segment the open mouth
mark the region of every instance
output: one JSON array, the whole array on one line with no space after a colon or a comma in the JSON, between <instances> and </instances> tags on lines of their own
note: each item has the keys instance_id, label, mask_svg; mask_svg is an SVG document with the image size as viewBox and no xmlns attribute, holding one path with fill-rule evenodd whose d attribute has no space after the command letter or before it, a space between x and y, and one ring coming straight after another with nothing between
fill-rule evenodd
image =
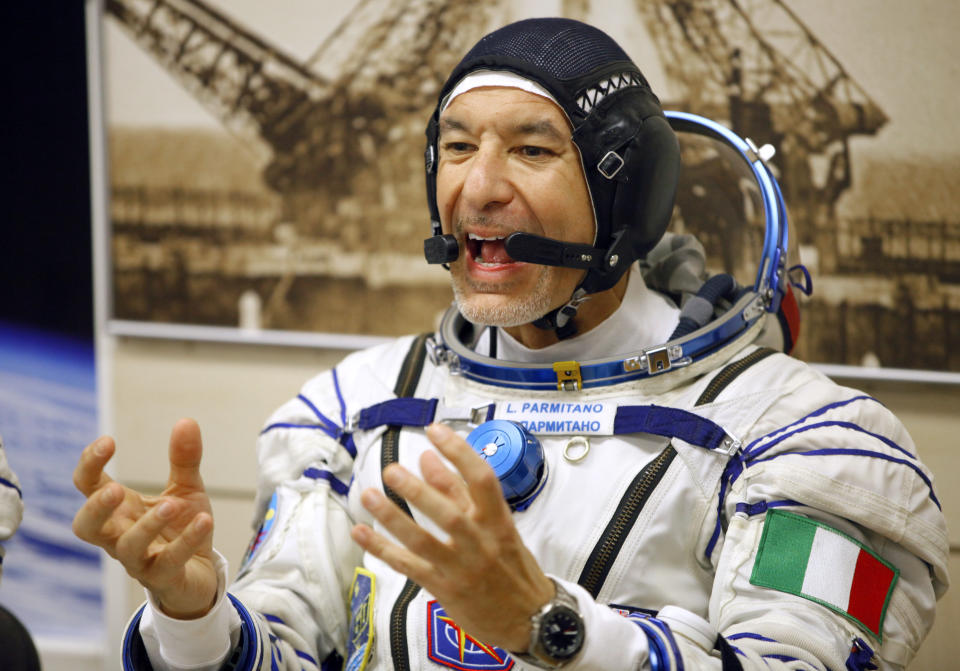
<instances>
[{"instance_id":1,"label":"open mouth","mask_svg":"<svg viewBox=\"0 0 960 671\"><path fill-rule=\"evenodd\" d=\"M494 267L515 262L507 253L505 247L505 236L494 236L486 237L471 233L467 233L466 244L469 254L478 265L485 267Z\"/></svg>"}]
</instances>

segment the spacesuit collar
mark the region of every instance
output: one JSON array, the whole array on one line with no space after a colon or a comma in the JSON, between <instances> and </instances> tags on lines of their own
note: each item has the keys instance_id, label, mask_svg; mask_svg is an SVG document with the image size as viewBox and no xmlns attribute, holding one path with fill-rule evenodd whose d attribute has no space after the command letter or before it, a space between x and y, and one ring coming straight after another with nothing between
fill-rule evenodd
<instances>
[{"instance_id":1,"label":"spacesuit collar","mask_svg":"<svg viewBox=\"0 0 960 671\"><path fill-rule=\"evenodd\" d=\"M453 306L446 314L438 333L426 343L428 357L434 365L445 367L453 375L475 383L513 390L548 391L575 391L595 390L628 383L650 393L661 393L711 370L729 360L744 347L757 339L763 329L763 321L757 313L745 324L744 313L756 312L752 298L744 297L722 320L716 328L643 349L627 357L618 356L596 360L576 360L535 363L514 362L490 358L466 347L473 328ZM460 330L464 337L455 336Z\"/></svg>"},{"instance_id":2,"label":"spacesuit collar","mask_svg":"<svg viewBox=\"0 0 960 671\"><path fill-rule=\"evenodd\" d=\"M627 356L619 355L589 360L584 358L537 363L507 360L485 356L476 346L484 327L478 327L465 320L454 304L444 316L438 332L426 342L428 358L435 365L447 368L451 374L476 383L514 390L561 391L579 391L603 388L626 383L641 384L645 390L659 392L676 386L728 360L760 334L764 324L764 312L757 296L750 292L735 302L723 316L711 322L710 327L661 344L645 347Z\"/></svg>"}]
</instances>

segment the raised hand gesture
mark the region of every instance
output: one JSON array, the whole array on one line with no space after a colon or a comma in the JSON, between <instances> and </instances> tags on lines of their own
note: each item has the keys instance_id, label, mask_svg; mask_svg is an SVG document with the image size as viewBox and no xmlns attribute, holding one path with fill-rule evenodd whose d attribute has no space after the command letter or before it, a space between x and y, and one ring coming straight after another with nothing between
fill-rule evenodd
<instances>
[{"instance_id":1,"label":"raised hand gesture","mask_svg":"<svg viewBox=\"0 0 960 671\"><path fill-rule=\"evenodd\" d=\"M416 523L377 489L369 488L362 493L361 502L400 543L396 543L364 523L354 526L351 537L362 547L428 590L460 626L485 642L511 650L526 650L530 639L530 617L554 596L555 589L519 536L495 472L463 439L441 423L429 426L427 436L457 470L450 471L435 452L426 451L421 458L422 481L397 463L384 469L383 481L442 528L450 537L442 542Z\"/></svg>"},{"instance_id":2,"label":"raised hand gesture","mask_svg":"<svg viewBox=\"0 0 960 671\"><path fill-rule=\"evenodd\" d=\"M213 520L210 501L205 491L199 470L202 453L200 429L194 420L186 419L178 421L171 433L169 448L170 471L167 486L159 496L146 496L115 481L102 471L116 449L113 438L100 437L84 449L73 476L74 484L88 499L74 517L73 530L79 538L102 548L123 565L128 574L152 592L167 615L181 619L201 618L214 605L217 589L217 575L212 544Z\"/></svg>"}]
</instances>

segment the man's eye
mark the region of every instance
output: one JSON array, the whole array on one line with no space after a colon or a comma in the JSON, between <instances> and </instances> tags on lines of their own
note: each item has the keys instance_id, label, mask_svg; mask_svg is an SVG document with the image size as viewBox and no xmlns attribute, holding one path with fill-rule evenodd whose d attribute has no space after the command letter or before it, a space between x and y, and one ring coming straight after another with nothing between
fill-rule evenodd
<instances>
[{"instance_id":1,"label":"man's eye","mask_svg":"<svg viewBox=\"0 0 960 671\"><path fill-rule=\"evenodd\" d=\"M452 142L448 142L443 145L442 149L448 152L455 153L461 153L469 151L471 148L473 146L466 142L458 142L454 141Z\"/></svg>"},{"instance_id":2,"label":"man's eye","mask_svg":"<svg viewBox=\"0 0 960 671\"><path fill-rule=\"evenodd\" d=\"M539 158L548 156L553 154L548 148L527 145L520 147L520 153L527 158Z\"/></svg>"}]
</instances>

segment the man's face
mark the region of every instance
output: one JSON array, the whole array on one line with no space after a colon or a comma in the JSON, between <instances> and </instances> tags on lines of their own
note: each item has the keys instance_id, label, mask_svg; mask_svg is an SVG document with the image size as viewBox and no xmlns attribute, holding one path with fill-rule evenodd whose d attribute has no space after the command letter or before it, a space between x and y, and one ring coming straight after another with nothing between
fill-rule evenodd
<instances>
[{"instance_id":1,"label":"man's face","mask_svg":"<svg viewBox=\"0 0 960 671\"><path fill-rule=\"evenodd\" d=\"M437 200L444 232L456 235L462 254L451 266L453 288L461 312L473 323L502 326L525 325L568 301L586 271L515 262L506 254L503 239L517 230L569 242L593 244L595 233L594 215L581 165L580 155L572 141L570 125L560 108L546 98L515 88L487 87L470 90L456 97L440 116Z\"/></svg>"}]
</instances>

